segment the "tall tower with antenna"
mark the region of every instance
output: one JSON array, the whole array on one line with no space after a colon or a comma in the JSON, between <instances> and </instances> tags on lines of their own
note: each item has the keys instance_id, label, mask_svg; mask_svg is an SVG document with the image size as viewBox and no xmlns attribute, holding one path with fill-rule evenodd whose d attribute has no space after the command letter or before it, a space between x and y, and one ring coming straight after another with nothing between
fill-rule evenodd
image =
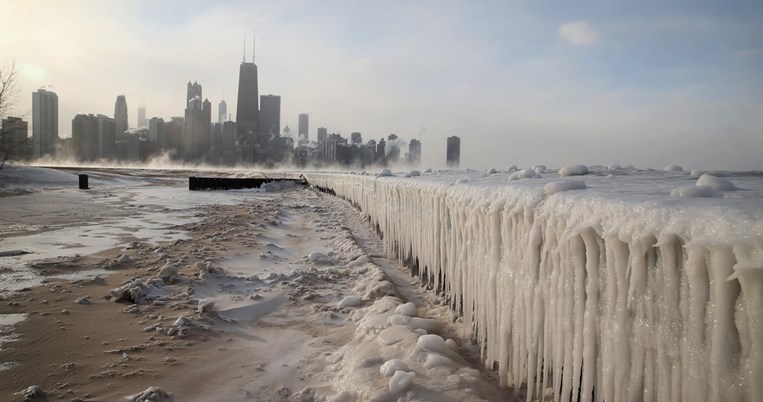
<instances>
[{"instance_id":1,"label":"tall tower with antenna","mask_svg":"<svg viewBox=\"0 0 763 402\"><path fill-rule=\"evenodd\" d=\"M236 115L236 122L238 135L241 146L242 158L244 162L256 162L259 145L258 125L259 119L259 107L258 76L257 67L254 61L254 37L252 47L252 63L246 62L245 47L244 48L244 59L240 65Z\"/></svg>"}]
</instances>

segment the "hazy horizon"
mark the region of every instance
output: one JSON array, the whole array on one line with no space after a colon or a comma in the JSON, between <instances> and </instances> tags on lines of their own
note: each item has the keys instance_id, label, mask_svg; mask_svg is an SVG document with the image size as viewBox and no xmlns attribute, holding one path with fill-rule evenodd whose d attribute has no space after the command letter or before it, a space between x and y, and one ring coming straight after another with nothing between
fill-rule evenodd
<instances>
[{"instance_id":1,"label":"hazy horizon","mask_svg":"<svg viewBox=\"0 0 763 402\"><path fill-rule=\"evenodd\" d=\"M763 169L763 14L763 4L754 1L720 2L641 2L637 4L529 2L392 1L266 2L228 1L211 3L180 1L146 2L63 1L59 2L0 0L6 19L0 27L1 66L15 62L19 72L19 98L11 113L31 121L31 93L43 86L59 95L59 137L71 136L71 119L78 113L113 115L116 96L126 94L130 127L137 126L138 103L146 104L147 118L183 116L187 81L200 83L215 112L223 96L235 121L238 74L246 40L246 61L251 61L251 36L255 34L260 93L282 96L281 123L296 132L298 113L310 113L310 139L315 140L318 126L346 136L358 130L366 141L396 133L401 139L422 139L422 167L444 167L446 137L461 136L461 167L466 168L544 165L559 167L575 163L659 168L674 162L687 168L748 170Z\"/></svg>"}]
</instances>

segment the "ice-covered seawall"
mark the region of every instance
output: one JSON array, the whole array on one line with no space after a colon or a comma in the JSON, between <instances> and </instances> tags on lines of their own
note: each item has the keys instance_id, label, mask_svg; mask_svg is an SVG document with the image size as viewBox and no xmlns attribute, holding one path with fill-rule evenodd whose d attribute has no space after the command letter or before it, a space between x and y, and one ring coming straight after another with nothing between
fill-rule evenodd
<instances>
[{"instance_id":1,"label":"ice-covered seawall","mask_svg":"<svg viewBox=\"0 0 763 402\"><path fill-rule=\"evenodd\" d=\"M629 176L584 176L581 184L557 184L567 179L551 173L540 179L508 180L506 175L444 173L412 178L315 173L306 175L311 184L331 191L357 205L382 232L387 250L403 260L417 261L418 275L446 293L454 309L462 310L464 322L481 344L486 367L497 367L506 385L528 388L528 400L551 388L556 400L636 401L647 400L670 401L763 401L763 197L763 186L735 194L701 199L670 196L670 188L693 184L691 177L664 173ZM752 178L745 185L759 186L761 178Z\"/></svg>"}]
</instances>

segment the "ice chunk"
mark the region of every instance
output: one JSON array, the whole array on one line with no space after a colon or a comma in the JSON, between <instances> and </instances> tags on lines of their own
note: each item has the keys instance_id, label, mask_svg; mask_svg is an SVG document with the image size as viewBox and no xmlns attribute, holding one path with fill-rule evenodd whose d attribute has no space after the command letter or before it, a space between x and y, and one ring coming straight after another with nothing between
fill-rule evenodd
<instances>
[{"instance_id":1,"label":"ice chunk","mask_svg":"<svg viewBox=\"0 0 763 402\"><path fill-rule=\"evenodd\" d=\"M383 376L387 377L392 376L395 372L400 371L407 371L408 367L406 363L401 360L397 359L390 359L380 366L380 371Z\"/></svg>"},{"instance_id":2,"label":"ice chunk","mask_svg":"<svg viewBox=\"0 0 763 402\"><path fill-rule=\"evenodd\" d=\"M491 168L487 170L486 174L489 175L496 174L497 172L498 171L494 168Z\"/></svg>"},{"instance_id":3,"label":"ice chunk","mask_svg":"<svg viewBox=\"0 0 763 402\"><path fill-rule=\"evenodd\" d=\"M407 174L411 177L417 177L421 175L421 172L417 170L412 170Z\"/></svg>"},{"instance_id":4,"label":"ice chunk","mask_svg":"<svg viewBox=\"0 0 763 402\"><path fill-rule=\"evenodd\" d=\"M169 402L174 401L172 394L159 387L150 387L146 389L146 390L130 396L126 397L127 400L135 402Z\"/></svg>"},{"instance_id":5,"label":"ice chunk","mask_svg":"<svg viewBox=\"0 0 763 402\"><path fill-rule=\"evenodd\" d=\"M388 169L384 168L378 172L376 176L379 177L388 177L393 176L392 172Z\"/></svg>"},{"instance_id":6,"label":"ice chunk","mask_svg":"<svg viewBox=\"0 0 763 402\"><path fill-rule=\"evenodd\" d=\"M703 174L698 178L696 185L699 186L705 186L710 188L716 191L734 191L738 189L731 181L707 174Z\"/></svg>"},{"instance_id":7,"label":"ice chunk","mask_svg":"<svg viewBox=\"0 0 763 402\"><path fill-rule=\"evenodd\" d=\"M429 351L441 353L447 353L451 351L450 347L448 346L446 342L441 336L433 334L429 334L420 336L417 341L417 347L429 350Z\"/></svg>"},{"instance_id":8,"label":"ice chunk","mask_svg":"<svg viewBox=\"0 0 763 402\"><path fill-rule=\"evenodd\" d=\"M174 281L174 277L177 276L178 272L177 266L169 262L167 262L164 267L162 267L157 276L159 278L166 284L170 284Z\"/></svg>"},{"instance_id":9,"label":"ice chunk","mask_svg":"<svg viewBox=\"0 0 763 402\"><path fill-rule=\"evenodd\" d=\"M449 358L435 353L431 353L427 355L426 360L424 364L425 368L430 369L436 367L445 366L449 366L453 364L453 361Z\"/></svg>"},{"instance_id":10,"label":"ice chunk","mask_svg":"<svg viewBox=\"0 0 763 402\"><path fill-rule=\"evenodd\" d=\"M694 169L692 171L691 169L690 177L696 179L702 176L704 173L702 170Z\"/></svg>"},{"instance_id":11,"label":"ice chunk","mask_svg":"<svg viewBox=\"0 0 763 402\"><path fill-rule=\"evenodd\" d=\"M509 180L518 180L524 178L536 178L540 176L533 170L531 169L523 169L521 170L516 171L509 176Z\"/></svg>"},{"instance_id":12,"label":"ice chunk","mask_svg":"<svg viewBox=\"0 0 763 402\"><path fill-rule=\"evenodd\" d=\"M570 176L585 175L589 173L588 167L584 165L569 165L564 167L559 170L559 175L564 177L565 176Z\"/></svg>"},{"instance_id":13,"label":"ice chunk","mask_svg":"<svg viewBox=\"0 0 763 402\"><path fill-rule=\"evenodd\" d=\"M531 168L535 171L535 173L539 174L539 175L544 173L547 169L545 165L535 165Z\"/></svg>"},{"instance_id":14,"label":"ice chunk","mask_svg":"<svg viewBox=\"0 0 763 402\"><path fill-rule=\"evenodd\" d=\"M342 299L339 304L342 307L356 307L361 305L362 303L361 298L357 296L354 296L350 295L352 296L347 296Z\"/></svg>"},{"instance_id":15,"label":"ice chunk","mask_svg":"<svg viewBox=\"0 0 763 402\"><path fill-rule=\"evenodd\" d=\"M148 294L148 287L142 283L141 278L136 279L110 291L112 297L112 301L117 302L122 302L124 301L139 304L145 302L146 295Z\"/></svg>"},{"instance_id":16,"label":"ice chunk","mask_svg":"<svg viewBox=\"0 0 763 402\"><path fill-rule=\"evenodd\" d=\"M506 167L506 170L508 173L512 173L518 170L517 166L515 165L510 165Z\"/></svg>"},{"instance_id":17,"label":"ice chunk","mask_svg":"<svg viewBox=\"0 0 763 402\"><path fill-rule=\"evenodd\" d=\"M395 311L396 314L412 317L416 316L417 309L415 304L411 302L407 302L409 303L402 304L397 307Z\"/></svg>"},{"instance_id":18,"label":"ice chunk","mask_svg":"<svg viewBox=\"0 0 763 402\"><path fill-rule=\"evenodd\" d=\"M413 372L409 372L397 370L389 381L389 389L392 394L397 394L403 391L408 388L415 378L417 373Z\"/></svg>"},{"instance_id":19,"label":"ice chunk","mask_svg":"<svg viewBox=\"0 0 763 402\"><path fill-rule=\"evenodd\" d=\"M24 397L24 401L32 401L45 396L45 394L42 389L42 388L36 385L33 385L17 393Z\"/></svg>"},{"instance_id":20,"label":"ice chunk","mask_svg":"<svg viewBox=\"0 0 763 402\"><path fill-rule=\"evenodd\" d=\"M199 313L203 313L211 311L215 304L215 301L212 299L208 299L204 300L199 300L198 303L197 310Z\"/></svg>"},{"instance_id":21,"label":"ice chunk","mask_svg":"<svg viewBox=\"0 0 763 402\"><path fill-rule=\"evenodd\" d=\"M571 190L586 189L587 187L584 181L580 180L567 180L565 181L555 182L549 183L544 186L544 190L545 194L549 196L557 193Z\"/></svg>"}]
</instances>

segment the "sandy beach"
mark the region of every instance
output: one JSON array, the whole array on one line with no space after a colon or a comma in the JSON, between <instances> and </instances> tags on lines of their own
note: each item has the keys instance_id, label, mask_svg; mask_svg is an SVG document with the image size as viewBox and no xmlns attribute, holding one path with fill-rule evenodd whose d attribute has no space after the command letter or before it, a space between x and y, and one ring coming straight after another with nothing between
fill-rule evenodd
<instances>
[{"instance_id":1,"label":"sandy beach","mask_svg":"<svg viewBox=\"0 0 763 402\"><path fill-rule=\"evenodd\" d=\"M387 259L379 237L362 215L345 201L301 186L275 184L266 189L225 192L188 192L183 175L158 175L149 179L113 172L92 172L95 185L91 190L53 189L0 197L0 207L8 223L2 232L2 250L22 250L30 254L2 257L0 317L15 324L2 326L6 341L0 348L0 400L26 400L22 391L36 384L41 392L28 391L27 400L107 401L128 400L229 401L267 400L335 401L372 400L508 400L514 395L497 384L494 373L481 368L478 349L459 326L459 318L447 308L445 300L418 284L398 262ZM44 234L64 233L57 242L38 240ZM161 387L152 396L139 393L151 387Z\"/></svg>"}]
</instances>

